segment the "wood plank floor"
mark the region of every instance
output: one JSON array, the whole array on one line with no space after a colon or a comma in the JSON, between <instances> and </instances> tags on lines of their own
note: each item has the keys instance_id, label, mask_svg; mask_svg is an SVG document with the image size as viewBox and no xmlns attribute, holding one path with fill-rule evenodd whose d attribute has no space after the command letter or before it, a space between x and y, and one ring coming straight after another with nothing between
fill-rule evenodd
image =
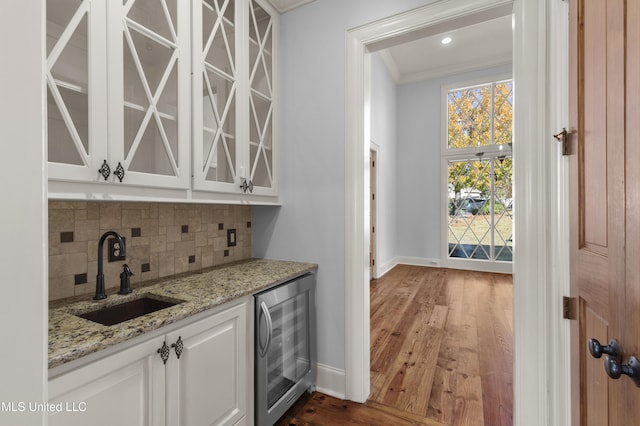
<instances>
[{"instance_id":1,"label":"wood plank floor","mask_svg":"<svg viewBox=\"0 0 640 426\"><path fill-rule=\"evenodd\" d=\"M303 397L281 418L277 425L451 425L495 426L512 425L513 399L513 334L512 279L510 275L399 265L380 279L371 281L371 394L368 403L360 404L340 400L317 392Z\"/></svg>"}]
</instances>

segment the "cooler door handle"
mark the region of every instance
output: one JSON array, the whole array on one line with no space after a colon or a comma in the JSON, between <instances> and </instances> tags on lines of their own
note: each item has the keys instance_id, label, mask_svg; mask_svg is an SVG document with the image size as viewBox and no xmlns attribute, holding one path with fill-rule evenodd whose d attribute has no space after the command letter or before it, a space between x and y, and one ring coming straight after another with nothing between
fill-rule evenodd
<instances>
[{"instance_id":1,"label":"cooler door handle","mask_svg":"<svg viewBox=\"0 0 640 426\"><path fill-rule=\"evenodd\" d=\"M258 331L258 343L260 347L260 357L264 357L266 354L271 342L273 326L271 317L267 306L264 301L260 304L261 313L264 317L266 321L267 329L267 333L265 345L263 347L260 343L259 330ZM259 323L260 326L260 320Z\"/></svg>"}]
</instances>

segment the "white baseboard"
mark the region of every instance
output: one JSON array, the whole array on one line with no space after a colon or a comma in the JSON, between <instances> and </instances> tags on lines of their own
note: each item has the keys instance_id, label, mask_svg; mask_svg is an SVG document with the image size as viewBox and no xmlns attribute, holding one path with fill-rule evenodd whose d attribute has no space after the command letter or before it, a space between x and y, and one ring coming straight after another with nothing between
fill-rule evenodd
<instances>
[{"instance_id":1,"label":"white baseboard","mask_svg":"<svg viewBox=\"0 0 640 426\"><path fill-rule=\"evenodd\" d=\"M440 259L427 258L413 257L405 257L401 256L396 258L397 260L397 264L413 265L418 266L440 267Z\"/></svg>"},{"instance_id":2,"label":"white baseboard","mask_svg":"<svg viewBox=\"0 0 640 426\"><path fill-rule=\"evenodd\" d=\"M317 363L317 379L316 390L327 395L344 400L346 393L346 378L344 370L337 369L333 367L319 363Z\"/></svg>"},{"instance_id":3,"label":"white baseboard","mask_svg":"<svg viewBox=\"0 0 640 426\"><path fill-rule=\"evenodd\" d=\"M400 264L419 266L440 267L440 259L430 258L411 257L403 256L398 256L383 264L379 266L379 277L384 275L396 266Z\"/></svg>"},{"instance_id":4,"label":"white baseboard","mask_svg":"<svg viewBox=\"0 0 640 426\"><path fill-rule=\"evenodd\" d=\"M459 269L486 272L501 273L512 274L512 262L488 262L479 260L459 259L447 259L444 263L439 259L402 256L398 256L379 266L379 277L381 277L399 264L418 266L437 267L455 269Z\"/></svg>"},{"instance_id":5,"label":"white baseboard","mask_svg":"<svg viewBox=\"0 0 640 426\"><path fill-rule=\"evenodd\" d=\"M378 270L378 277L374 278L379 278L383 276L397 265L396 260L396 258L394 258L389 261L384 263L384 264L379 265Z\"/></svg>"}]
</instances>

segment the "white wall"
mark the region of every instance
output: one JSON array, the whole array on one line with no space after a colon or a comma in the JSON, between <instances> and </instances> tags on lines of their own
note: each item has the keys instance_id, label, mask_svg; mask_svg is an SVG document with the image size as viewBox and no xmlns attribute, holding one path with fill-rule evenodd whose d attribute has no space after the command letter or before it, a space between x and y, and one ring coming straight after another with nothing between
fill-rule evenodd
<instances>
[{"instance_id":1,"label":"white wall","mask_svg":"<svg viewBox=\"0 0 640 426\"><path fill-rule=\"evenodd\" d=\"M282 15L280 37L280 85L281 175L281 196L284 206L280 208L254 208L253 213L253 234L254 256L309 261L319 263L317 298L318 314L318 362L339 369L344 369L345 363L345 213L345 132L346 30L430 3L426 0L319 0Z\"/></svg>"},{"instance_id":2,"label":"white wall","mask_svg":"<svg viewBox=\"0 0 640 426\"><path fill-rule=\"evenodd\" d=\"M394 258L398 255L397 228L397 192L398 188L397 179L398 172L397 167L397 133L396 118L397 106L396 102L397 94L397 86L379 55L375 52L371 57L371 140L379 146L378 159L376 166L378 174L378 186L376 196L377 204L378 226L376 230L378 241L378 251L376 261L379 267L392 263Z\"/></svg>"},{"instance_id":3,"label":"white wall","mask_svg":"<svg viewBox=\"0 0 640 426\"><path fill-rule=\"evenodd\" d=\"M442 140L441 132L442 114L442 87L459 82L463 83L487 76L499 75L511 72L511 65L506 65L418 82L403 84L398 86L397 95L398 162L397 193L397 256L425 259L441 259L441 220L442 208L440 203L441 191L441 167L440 156Z\"/></svg>"},{"instance_id":4,"label":"white wall","mask_svg":"<svg viewBox=\"0 0 640 426\"><path fill-rule=\"evenodd\" d=\"M29 412L27 404L22 412L19 403L42 403L46 400L47 354L47 244L45 164L43 59L44 55L44 0L24 0L0 5L0 38L5 41L2 50L3 66L0 70L0 123L3 160L0 169L0 204L2 208L0 226L2 241L0 248L0 333L2 340L0 371L0 401L6 409L0 411L0 425L29 425L44 424L44 411ZM11 403L15 404L16 412L7 411Z\"/></svg>"}]
</instances>

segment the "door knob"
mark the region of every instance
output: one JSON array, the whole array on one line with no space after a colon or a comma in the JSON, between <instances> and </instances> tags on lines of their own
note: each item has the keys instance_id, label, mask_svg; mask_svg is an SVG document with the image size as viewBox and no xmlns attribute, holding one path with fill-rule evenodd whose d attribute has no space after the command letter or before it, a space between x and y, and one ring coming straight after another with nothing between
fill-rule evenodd
<instances>
[{"instance_id":1,"label":"door knob","mask_svg":"<svg viewBox=\"0 0 640 426\"><path fill-rule=\"evenodd\" d=\"M617 380L623 375L629 376L634 382L637 387L640 387L640 362L633 356L631 356L626 364L622 364L617 360L612 357L608 356L605 359L604 365L605 371L610 378Z\"/></svg>"},{"instance_id":2,"label":"door knob","mask_svg":"<svg viewBox=\"0 0 640 426\"><path fill-rule=\"evenodd\" d=\"M603 354L608 355L613 358L619 363L621 362L621 352L619 344L617 340L615 339L610 340L608 346L602 346L598 340L594 338L591 338L588 343L589 351L594 358L601 358Z\"/></svg>"}]
</instances>

